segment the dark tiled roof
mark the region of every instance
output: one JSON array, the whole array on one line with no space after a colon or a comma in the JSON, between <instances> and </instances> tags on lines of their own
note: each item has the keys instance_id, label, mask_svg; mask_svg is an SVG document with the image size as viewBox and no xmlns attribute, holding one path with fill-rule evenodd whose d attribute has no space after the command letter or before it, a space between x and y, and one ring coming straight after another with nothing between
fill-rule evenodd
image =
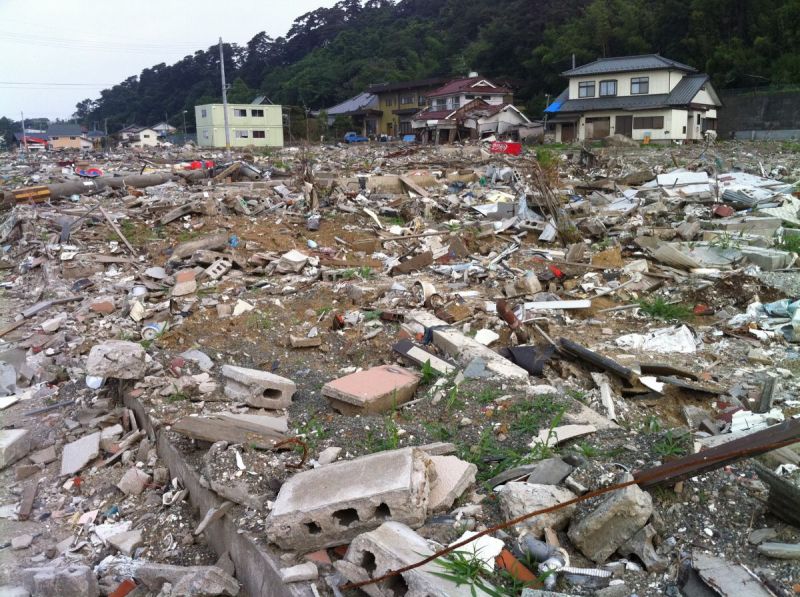
<instances>
[{"instance_id":1,"label":"dark tiled roof","mask_svg":"<svg viewBox=\"0 0 800 597\"><path fill-rule=\"evenodd\" d=\"M460 93L491 94L507 94L512 92L508 88L500 86L493 87L488 85L473 86L480 81L488 81L488 79L481 77L471 77L469 78L453 80L443 86L428 93L427 97L435 97Z\"/></svg>"},{"instance_id":2,"label":"dark tiled roof","mask_svg":"<svg viewBox=\"0 0 800 597\"><path fill-rule=\"evenodd\" d=\"M544 110L550 114L604 110L625 110L632 111L684 106L688 105L702 88L710 80L707 74L697 74L684 76L669 94L661 94L605 97L578 99L568 99L568 87ZM721 102L709 84L707 89L715 105L720 106Z\"/></svg>"},{"instance_id":3,"label":"dark tiled roof","mask_svg":"<svg viewBox=\"0 0 800 597\"><path fill-rule=\"evenodd\" d=\"M653 70L674 69L689 72L696 72L696 68L663 57L656 54L646 54L646 55L606 58L602 58L590 63L562 72L563 76L579 76L632 71Z\"/></svg>"},{"instance_id":4,"label":"dark tiled roof","mask_svg":"<svg viewBox=\"0 0 800 597\"><path fill-rule=\"evenodd\" d=\"M440 85L448 80L442 77L434 77L436 78L431 78L399 82L373 84L367 87L367 91L374 93L378 93L405 90L406 89L425 88Z\"/></svg>"},{"instance_id":5,"label":"dark tiled roof","mask_svg":"<svg viewBox=\"0 0 800 597\"><path fill-rule=\"evenodd\" d=\"M80 125L76 124L62 123L50 124L47 130L47 137L58 136L82 136L82 131Z\"/></svg>"},{"instance_id":6,"label":"dark tiled roof","mask_svg":"<svg viewBox=\"0 0 800 597\"><path fill-rule=\"evenodd\" d=\"M328 116L334 116L354 113L365 109L376 108L378 99L376 95L367 92L363 92L338 104L326 110Z\"/></svg>"}]
</instances>

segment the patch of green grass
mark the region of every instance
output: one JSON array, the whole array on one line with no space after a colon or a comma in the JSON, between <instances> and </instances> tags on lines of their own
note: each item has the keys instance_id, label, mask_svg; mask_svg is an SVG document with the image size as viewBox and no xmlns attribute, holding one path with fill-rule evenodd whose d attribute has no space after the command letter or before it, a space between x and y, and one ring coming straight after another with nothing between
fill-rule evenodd
<instances>
[{"instance_id":1,"label":"patch of green grass","mask_svg":"<svg viewBox=\"0 0 800 597\"><path fill-rule=\"evenodd\" d=\"M495 401L499 397L500 393L498 389L491 387L485 387L476 394L475 397L479 403L483 405L487 405Z\"/></svg>"},{"instance_id":2,"label":"patch of green grass","mask_svg":"<svg viewBox=\"0 0 800 597\"><path fill-rule=\"evenodd\" d=\"M511 425L511 429L524 434L535 435L544 427L548 425L552 416L559 412L560 407L553 396L549 395L540 395L531 400L523 400L512 405L509 411L514 417Z\"/></svg>"},{"instance_id":3,"label":"patch of green grass","mask_svg":"<svg viewBox=\"0 0 800 597\"><path fill-rule=\"evenodd\" d=\"M372 321L379 320L382 314L382 312L378 310L373 310L369 311L363 311L363 320L366 322Z\"/></svg>"},{"instance_id":4,"label":"patch of green grass","mask_svg":"<svg viewBox=\"0 0 800 597\"><path fill-rule=\"evenodd\" d=\"M800 254L800 235L784 235L778 240L776 240L773 246L778 249L795 253Z\"/></svg>"},{"instance_id":5,"label":"patch of green grass","mask_svg":"<svg viewBox=\"0 0 800 597\"><path fill-rule=\"evenodd\" d=\"M305 442L308 446L310 451L314 451L319 442L327 438L330 434L321 421L319 421L316 417L312 416L307 422L298 425L297 434L303 436Z\"/></svg>"},{"instance_id":6,"label":"patch of green grass","mask_svg":"<svg viewBox=\"0 0 800 597\"><path fill-rule=\"evenodd\" d=\"M583 403L587 403L586 396L586 392L582 390L572 389L567 389L566 392L567 396L576 400Z\"/></svg>"},{"instance_id":7,"label":"patch of green grass","mask_svg":"<svg viewBox=\"0 0 800 597\"><path fill-rule=\"evenodd\" d=\"M546 170L557 167L559 159L557 153L548 147L539 146L535 150L536 159L542 169Z\"/></svg>"},{"instance_id":8,"label":"patch of green grass","mask_svg":"<svg viewBox=\"0 0 800 597\"><path fill-rule=\"evenodd\" d=\"M321 318L325 316L332 311L333 311L333 307L328 305L328 306L321 307L316 310L316 315Z\"/></svg>"},{"instance_id":9,"label":"patch of green grass","mask_svg":"<svg viewBox=\"0 0 800 597\"><path fill-rule=\"evenodd\" d=\"M171 394L167 396L166 401L170 403L180 402L181 401L185 401L189 399L188 395L182 392L178 391Z\"/></svg>"},{"instance_id":10,"label":"patch of green grass","mask_svg":"<svg viewBox=\"0 0 800 597\"><path fill-rule=\"evenodd\" d=\"M743 243L743 237L744 231L742 230L735 234L729 232L725 230L717 232L713 239L708 243L712 246L722 250L735 249L740 249Z\"/></svg>"},{"instance_id":11,"label":"patch of green grass","mask_svg":"<svg viewBox=\"0 0 800 597\"><path fill-rule=\"evenodd\" d=\"M372 453L389 450L397 449L400 445L400 439L399 428L391 415L386 415L383 420L383 428L380 432L370 427L367 431L366 437L364 441L364 446L367 453Z\"/></svg>"},{"instance_id":12,"label":"patch of green grass","mask_svg":"<svg viewBox=\"0 0 800 597\"><path fill-rule=\"evenodd\" d=\"M384 218L387 223L391 226L395 225L402 226L405 224L405 220L402 217L396 216L392 217L386 217Z\"/></svg>"},{"instance_id":13,"label":"patch of green grass","mask_svg":"<svg viewBox=\"0 0 800 597\"><path fill-rule=\"evenodd\" d=\"M247 326L251 329L265 331L272 329L273 323L268 314L255 310L248 315Z\"/></svg>"},{"instance_id":14,"label":"patch of green grass","mask_svg":"<svg viewBox=\"0 0 800 597\"><path fill-rule=\"evenodd\" d=\"M800 142L788 141L784 141L781 146L782 150L785 151L795 153L800 153Z\"/></svg>"},{"instance_id":15,"label":"patch of green grass","mask_svg":"<svg viewBox=\"0 0 800 597\"><path fill-rule=\"evenodd\" d=\"M654 451L660 456L664 457L671 456L680 456L685 455L688 451L688 436L684 434L680 435L673 434L672 430L668 430L661 440L657 441L653 446Z\"/></svg>"},{"instance_id":16,"label":"patch of green grass","mask_svg":"<svg viewBox=\"0 0 800 597\"><path fill-rule=\"evenodd\" d=\"M584 441L582 441L574 446L584 457L589 458L593 458L601 455L602 453L599 449Z\"/></svg>"},{"instance_id":17,"label":"patch of green grass","mask_svg":"<svg viewBox=\"0 0 800 597\"><path fill-rule=\"evenodd\" d=\"M375 276L375 272L371 267L367 266L362 266L357 269L356 272L359 277L365 280L371 279Z\"/></svg>"},{"instance_id":18,"label":"patch of green grass","mask_svg":"<svg viewBox=\"0 0 800 597\"><path fill-rule=\"evenodd\" d=\"M543 460L552 457L555 453L555 446L551 444L551 440L555 439L554 429L559 425L566 409L562 408L553 419L549 427L545 441L536 441L531 449L531 458L534 460Z\"/></svg>"},{"instance_id":19,"label":"patch of green grass","mask_svg":"<svg viewBox=\"0 0 800 597\"><path fill-rule=\"evenodd\" d=\"M438 441L448 442L457 437L457 430L453 427L451 427L439 422L428 423L423 421L422 425L430 435Z\"/></svg>"},{"instance_id":20,"label":"patch of green grass","mask_svg":"<svg viewBox=\"0 0 800 597\"><path fill-rule=\"evenodd\" d=\"M657 319L668 320L679 320L688 318L692 312L687 306L680 304L674 304L666 302L662 297L657 297L652 300L641 299L638 303L641 311Z\"/></svg>"}]
</instances>

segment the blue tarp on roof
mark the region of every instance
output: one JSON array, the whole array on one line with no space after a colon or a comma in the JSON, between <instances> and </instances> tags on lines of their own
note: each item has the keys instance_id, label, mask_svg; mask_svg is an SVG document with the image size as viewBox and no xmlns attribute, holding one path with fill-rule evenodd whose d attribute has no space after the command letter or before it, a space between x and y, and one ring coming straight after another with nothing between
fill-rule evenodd
<instances>
[{"instance_id":1,"label":"blue tarp on roof","mask_svg":"<svg viewBox=\"0 0 800 597\"><path fill-rule=\"evenodd\" d=\"M559 111L562 105L562 101L556 101L552 103L544 110L547 113L555 113Z\"/></svg>"}]
</instances>

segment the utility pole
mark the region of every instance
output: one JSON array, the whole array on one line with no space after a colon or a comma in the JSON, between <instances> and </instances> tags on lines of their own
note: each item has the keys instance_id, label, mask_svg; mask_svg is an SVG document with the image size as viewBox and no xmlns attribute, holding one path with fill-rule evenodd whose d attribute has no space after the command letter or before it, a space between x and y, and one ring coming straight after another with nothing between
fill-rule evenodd
<instances>
[{"instance_id":1,"label":"utility pole","mask_svg":"<svg viewBox=\"0 0 800 597\"><path fill-rule=\"evenodd\" d=\"M106 116L104 119L104 129L105 141L106 151L110 151L110 140L108 136L108 132L107 123L108 119Z\"/></svg>"},{"instance_id":2,"label":"utility pole","mask_svg":"<svg viewBox=\"0 0 800 597\"><path fill-rule=\"evenodd\" d=\"M23 141L26 157L29 153L26 129L24 116L24 112L22 110L21 113L22 131Z\"/></svg>"},{"instance_id":3,"label":"utility pole","mask_svg":"<svg viewBox=\"0 0 800 597\"><path fill-rule=\"evenodd\" d=\"M187 110L182 110L183 123L183 127L184 137L183 142L185 145L187 138L186 117Z\"/></svg>"},{"instance_id":4,"label":"utility pole","mask_svg":"<svg viewBox=\"0 0 800 597\"><path fill-rule=\"evenodd\" d=\"M224 59L222 38L220 36L219 41L219 52L220 56L221 78L222 91L223 105L223 111L225 134L226 148L226 152L228 159L230 156L230 137L228 121L228 114L227 93L225 75Z\"/></svg>"}]
</instances>

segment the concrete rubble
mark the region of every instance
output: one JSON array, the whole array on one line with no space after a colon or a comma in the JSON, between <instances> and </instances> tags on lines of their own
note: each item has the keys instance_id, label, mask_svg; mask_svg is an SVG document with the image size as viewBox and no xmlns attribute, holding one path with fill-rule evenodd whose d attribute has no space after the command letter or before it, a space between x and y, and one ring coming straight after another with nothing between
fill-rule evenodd
<instances>
[{"instance_id":1,"label":"concrete rubble","mask_svg":"<svg viewBox=\"0 0 800 597\"><path fill-rule=\"evenodd\" d=\"M617 595L735 594L738 582L756 594L787 593L797 584L799 457L796 428L800 394L799 155L776 143L719 142L712 146L527 146L519 156L493 154L486 145L469 141L448 146L376 144L287 147L267 154L203 152L189 146L73 156L0 154L0 414L0 518L8 531L0 594L337 595L343 583L370 580L489 529L453 554L362 588L369 595L478 595L492 592ZM774 450L760 442L757 456L728 454L722 463L703 463L702 454L766 431L786 444ZM445 574L456 559L481 560L477 581L458 584ZM78 161L102 168L108 180L88 187L75 169ZM553 510L501 528L505 521L547 508ZM215 163L202 171L184 169L199 157ZM46 200L26 199L30 187L46 189ZM628 478L637 483L605 492Z\"/></svg>"}]
</instances>

